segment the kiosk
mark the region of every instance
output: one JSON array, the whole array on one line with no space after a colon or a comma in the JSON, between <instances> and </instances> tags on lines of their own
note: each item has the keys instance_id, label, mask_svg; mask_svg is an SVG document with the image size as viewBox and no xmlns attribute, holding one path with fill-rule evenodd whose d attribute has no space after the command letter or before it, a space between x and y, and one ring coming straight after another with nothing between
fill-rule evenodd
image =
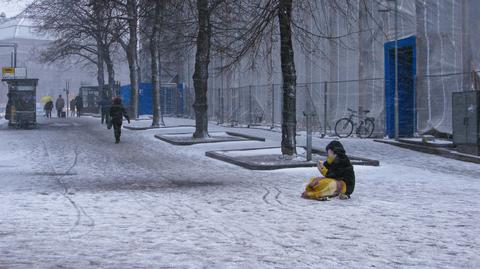
<instances>
[{"instance_id":1,"label":"kiosk","mask_svg":"<svg viewBox=\"0 0 480 269\"><path fill-rule=\"evenodd\" d=\"M9 126L21 128L27 128L36 126L36 88L38 83L38 79L28 79L24 78L20 79L14 78L5 78L1 80L8 84L8 100L6 108L5 119L9 120Z\"/></svg>"}]
</instances>

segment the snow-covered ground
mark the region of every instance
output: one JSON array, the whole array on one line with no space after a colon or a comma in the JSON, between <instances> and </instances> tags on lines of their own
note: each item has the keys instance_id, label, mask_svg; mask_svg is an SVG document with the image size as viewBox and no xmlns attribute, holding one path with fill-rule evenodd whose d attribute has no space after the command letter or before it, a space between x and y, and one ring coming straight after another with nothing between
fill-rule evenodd
<instances>
[{"instance_id":1,"label":"snow-covered ground","mask_svg":"<svg viewBox=\"0 0 480 269\"><path fill-rule=\"evenodd\" d=\"M427 141L426 144L443 145L452 145L453 143L452 141L443 139L436 139L432 141ZM402 139L402 140L414 142L419 143L423 143L423 139L421 138L405 138L407 139Z\"/></svg>"},{"instance_id":2,"label":"snow-covered ground","mask_svg":"<svg viewBox=\"0 0 480 269\"><path fill-rule=\"evenodd\" d=\"M192 138L193 132L184 132L186 131L179 133L181 132L175 132L175 130L172 130L173 133L171 134L166 134L162 136L167 137L172 137L184 139L188 139ZM212 138L212 140L216 137L221 137L230 136L225 132L221 132L215 131L217 132L209 132L210 138ZM185 129L180 127L179 127L179 129ZM209 138L204 139L207 140L209 140Z\"/></svg>"},{"instance_id":3,"label":"snow-covered ground","mask_svg":"<svg viewBox=\"0 0 480 269\"><path fill-rule=\"evenodd\" d=\"M122 144L114 145L113 131L99 124L100 119L86 117L78 119L41 119L41 128L34 130L8 130L4 123L0 127L0 268L350 268L480 268L480 165L419 153L367 140L351 139L342 140L348 153L380 160L381 167L355 167L357 183L352 199L318 202L299 199L309 177L319 174L314 168L306 168L271 171L251 171L205 157L205 151L212 150L278 146L282 134L256 129L232 129L211 125L211 131L238 131L267 138L267 142L249 141L197 145L185 147L174 146L154 138L155 134L176 132L173 128L141 131L123 130ZM166 125L193 124L191 120L166 118ZM330 140L314 138L314 145L324 147ZM297 137L299 145L305 144L304 137ZM178 133L184 133L186 128L179 128Z\"/></svg>"}]
</instances>

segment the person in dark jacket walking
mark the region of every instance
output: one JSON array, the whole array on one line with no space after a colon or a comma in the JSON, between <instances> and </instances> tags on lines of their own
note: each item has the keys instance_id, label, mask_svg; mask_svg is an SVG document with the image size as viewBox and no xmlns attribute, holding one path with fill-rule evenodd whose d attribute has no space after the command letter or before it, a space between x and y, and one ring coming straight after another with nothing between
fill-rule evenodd
<instances>
[{"instance_id":1,"label":"person in dark jacket walking","mask_svg":"<svg viewBox=\"0 0 480 269\"><path fill-rule=\"evenodd\" d=\"M8 92L7 95L8 99L6 107L5 115L5 119L9 121L8 125L11 126L13 126L13 122L15 117L16 109L16 102L17 96L16 94L12 92Z\"/></svg>"},{"instance_id":2,"label":"person in dark jacket walking","mask_svg":"<svg viewBox=\"0 0 480 269\"><path fill-rule=\"evenodd\" d=\"M73 98L70 102L70 116L73 117L75 116L75 110L76 102L76 98Z\"/></svg>"},{"instance_id":3,"label":"person in dark jacket walking","mask_svg":"<svg viewBox=\"0 0 480 269\"><path fill-rule=\"evenodd\" d=\"M355 184L355 177L354 170L346 153L342 144L337 141L332 141L327 145L326 149L328 156L326 161L322 163L320 161L317 167L320 172L324 177L314 177L310 179L310 182L307 186L305 191L302 195L303 198L321 200L337 196L341 199L349 199L354 190Z\"/></svg>"},{"instance_id":4,"label":"person in dark jacket walking","mask_svg":"<svg viewBox=\"0 0 480 269\"><path fill-rule=\"evenodd\" d=\"M51 115L53 108L53 102L54 101L50 100L44 105L44 108L46 115L47 118L51 118L52 117L52 113Z\"/></svg>"},{"instance_id":5,"label":"person in dark jacket walking","mask_svg":"<svg viewBox=\"0 0 480 269\"><path fill-rule=\"evenodd\" d=\"M113 100L113 103L109 111L111 123L113 125L115 138L115 143L117 144L120 142L121 130L124 116L127 120L129 124L130 123L130 119L127 113L125 108L123 107L121 98L117 97Z\"/></svg>"},{"instance_id":6,"label":"person in dark jacket walking","mask_svg":"<svg viewBox=\"0 0 480 269\"><path fill-rule=\"evenodd\" d=\"M110 101L108 97L104 96L100 102L99 101L99 105L101 110L101 124L104 124L104 122L108 125L110 119L109 118L109 113L111 105L112 102Z\"/></svg>"},{"instance_id":7,"label":"person in dark jacket walking","mask_svg":"<svg viewBox=\"0 0 480 269\"><path fill-rule=\"evenodd\" d=\"M75 104L77 115L77 117L80 117L81 113L82 108L83 110L83 99L79 94L75 99Z\"/></svg>"}]
</instances>

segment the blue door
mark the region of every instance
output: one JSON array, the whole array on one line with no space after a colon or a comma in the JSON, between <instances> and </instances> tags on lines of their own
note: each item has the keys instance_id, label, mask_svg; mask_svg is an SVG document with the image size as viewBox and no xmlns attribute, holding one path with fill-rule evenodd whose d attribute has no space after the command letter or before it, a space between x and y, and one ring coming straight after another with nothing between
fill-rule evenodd
<instances>
[{"instance_id":1,"label":"blue door","mask_svg":"<svg viewBox=\"0 0 480 269\"><path fill-rule=\"evenodd\" d=\"M399 108L399 137L411 137L414 135L416 122L415 95L416 53L415 35L398 41L398 86ZM386 125L386 135L392 138L395 136L395 98L395 41L385 43L384 47L385 55L385 79Z\"/></svg>"}]
</instances>

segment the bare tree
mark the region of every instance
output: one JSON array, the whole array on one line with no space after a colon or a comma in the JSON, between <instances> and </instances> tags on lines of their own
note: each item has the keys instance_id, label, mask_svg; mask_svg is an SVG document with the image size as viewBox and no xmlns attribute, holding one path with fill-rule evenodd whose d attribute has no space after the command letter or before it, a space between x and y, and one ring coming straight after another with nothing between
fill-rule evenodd
<instances>
[{"instance_id":1,"label":"bare tree","mask_svg":"<svg viewBox=\"0 0 480 269\"><path fill-rule=\"evenodd\" d=\"M138 98L140 78L140 68L138 60L138 24L140 16L139 15L139 0L104 0L113 3L116 12L112 17L115 21L115 26L112 34L114 34L117 41L125 51L128 64L131 89L130 111L133 118L138 118Z\"/></svg>"},{"instance_id":2,"label":"bare tree","mask_svg":"<svg viewBox=\"0 0 480 269\"><path fill-rule=\"evenodd\" d=\"M103 22L105 9L104 2L100 1L90 0L89 5L92 7L95 20L93 26L94 32L93 36L96 42L97 46L97 59L98 65L97 63L98 73L97 71L98 76L97 78L99 89L104 90L105 79L104 78L104 70L105 54L106 50L102 42L104 38L102 38L105 33L103 26Z\"/></svg>"},{"instance_id":3,"label":"bare tree","mask_svg":"<svg viewBox=\"0 0 480 269\"><path fill-rule=\"evenodd\" d=\"M277 22L280 35L280 50L283 85L282 126L282 139L281 146L282 154L287 155L292 155L296 154L296 75L294 57L294 50L292 40L292 21L293 0L267 0L254 3L249 3L249 1L237 1L233 12L236 12L236 16L242 19L233 27L226 24L223 29L223 50L228 52L230 62L226 64L226 69L239 63L242 59L250 54L253 62L257 58L262 42L273 35L267 33L275 28L269 26Z\"/></svg>"},{"instance_id":4,"label":"bare tree","mask_svg":"<svg viewBox=\"0 0 480 269\"><path fill-rule=\"evenodd\" d=\"M145 14L145 26L143 30L149 39L147 43L150 51L151 74L152 90L152 104L153 108L152 127L160 127L160 60L159 46L160 40L159 38L162 20L162 12L165 8L166 0L148 0L142 3L142 8L146 9ZM162 117L161 125L165 125Z\"/></svg>"},{"instance_id":5,"label":"bare tree","mask_svg":"<svg viewBox=\"0 0 480 269\"><path fill-rule=\"evenodd\" d=\"M225 0L190 0L188 1L165 1L169 4L164 8L169 12L162 13L161 20L162 38L158 40L160 47L160 51L165 51L167 55L175 56L173 60L177 62L181 60L178 56L193 48L196 48L195 63L195 68L193 76L193 82L195 90L195 100L193 106L195 113L196 129L193 135L196 138L201 138L208 137L208 117L207 113L208 109L207 100L209 72L209 67L211 54L214 49L212 43L216 34L214 23L220 23L221 19L221 15L224 11L224 7L229 5L231 1ZM168 72L167 68L162 68L161 72ZM162 53L159 53L159 58L161 58ZM159 64L163 62L158 61Z\"/></svg>"},{"instance_id":6,"label":"bare tree","mask_svg":"<svg viewBox=\"0 0 480 269\"><path fill-rule=\"evenodd\" d=\"M152 127L156 127L160 126L160 81L159 64L160 60L159 51L159 45L160 17L161 5L164 0L155 0L154 13L153 28L150 43L151 59L152 71L151 69L152 77L152 90L153 110Z\"/></svg>"},{"instance_id":7,"label":"bare tree","mask_svg":"<svg viewBox=\"0 0 480 269\"><path fill-rule=\"evenodd\" d=\"M115 82L113 61L111 59L111 52L110 47L114 42L114 38L110 33L111 21L109 21L109 12L111 12L112 8L107 1L75 0L56 1L52 0L38 0L31 3L26 9L24 14L33 19L38 25L37 30L55 38L55 40L41 55L41 59L45 62L52 62L66 59L72 56L78 56L97 66L97 81L100 89L104 89L105 80L104 73L104 65L107 64L108 77L110 90L112 90Z\"/></svg>"},{"instance_id":8,"label":"bare tree","mask_svg":"<svg viewBox=\"0 0 480 269\"><path fill-rule=\"evenodd\" d=\"M217 40L221 45L217 45L226 53L228 60L223 68L227 69L236 66L247 58L253 65L258 62L259 57L271 55L271 49L272 36L279 36L282 77L283 102L282 107L282 137L281 148L284 155L296 155L296 72L294 58L294 40L307 53L313 52L328 56L328 52L323 51L319 45L321 40L331 40L342 44L344 38L371 29L358 29L358 15L359 1L341 0L336 1L324 0L262 0L258 1L238 0L233 3L228 15L237 18L236 23L221 24L219 29L214 29L223 36ZM339 34L331 27L330 19L333 15L342 20L344 32ZM306 25L305 18L309 22L313 25ZM264 48L270 48L270 51L262 51ZM344 43L345 48L350 45ZM368 0L361 0L362 3Z\"/></svg>"},{"instance_id":9,"label":"bare tree","mask_svg":"<svg viewBox=\"0 0 480 269\"><path fill-rule=\"evenodd\" d=\"M115 12L115 7L111 1L99 1L91 0L90 4L92 7L95 17L96 37L97 47L102 49L102 52L98 53L99 60L102 59L107 69L108 79L108 92L107 96L112 96L115 89L115 72L113 60L114 50L111 48L114 48L116 44L116 37L115 33L119 30L115 28L114 18Z\"/></svg>"},{"instance_id":10,"label":"bare tree","mask_svg":"<svg viewBox=\"0 0 480 269\"><path fill-rule=\"evenodd\" d=\"M193 138L204 138L209 136L208 132L207 97L208 84L210 56L212 30L212 26L210 20L211 11L209 5L209 0L197 0L198 24L197 47L195 61L195 70L193 75L193 79L195 90L195 101L194 105L196 125L196 129Z\"/></svg>"},{"instance_id":11,"label":"bare tree","mask_svg":"<svg viewBox=\"0 0 480 269\"><path fill-rule=\"evenodd\" d=\"M291 155L296 154L296 75L294 57L294 53L292 41L292 31L291 27L292 15L292 0L280 0L278 8L278 17L280 30L281 52L281 65L283 82L283 86L282 133L282 139L281 146L282 154L287 155Z\"/></svg>"},{"instance_id":12,"label":"bare tree","mask_svg":"<svg viewBox=\"0 0 480 269\"><path fill-rule=\"evenodd\" d=\"M126 5L128 21L129 36L128 40L128 44L126 47L126 51L130 74L131 90L131 107L133 116L135 119L138 115L138 104L139 82L139 67L137 50L138 48L138 11L137 0L127 0Z\"/></svg>"}]
</instances>

